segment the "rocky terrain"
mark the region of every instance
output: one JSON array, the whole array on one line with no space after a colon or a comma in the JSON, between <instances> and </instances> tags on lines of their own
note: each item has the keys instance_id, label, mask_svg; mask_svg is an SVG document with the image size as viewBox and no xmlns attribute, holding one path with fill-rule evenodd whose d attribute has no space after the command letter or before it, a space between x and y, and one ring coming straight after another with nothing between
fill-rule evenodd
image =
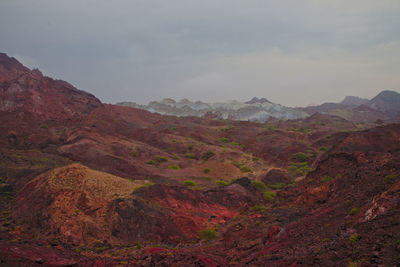
<instances>
[{"instance_id":1,"label":"rocky terrain","mask_svg":"<svg viewBox=\"0 0 400 267\"><path fill-rule=\"evenodd\" d=\"M0 266L396 266L400 264L400 123L373 123L353 122L332 114L316 112L306 118L287 120L270 119L264 123L217 118L211 114L200 117L180 117L156 114L145 110L101 103L97 98L66 83L43 76L38 70L30 70L5 54L0 54ZM347 99L343 105L354 105L371 116L377 111L390 117L390 121L396 121L395 108L383 109L380 98L386 100L385 91L373 107L358 99ZM252 99L247 105L272 105L267 99Z\"/></svg>"},{"instance_id":2,"label":"rocky terrain","mask_svg":"<svg viewBox=\"0 0 400 267\"><path fill-rule=\"evenodd\" d=\"M325 103L321 105L305 107L306 108L299 108L310 115L317 113L316 112L338 116L355 123L376 123L381 124L385 122L398 122L400 114L400 93L393 91L385 90L380 93L371 100L361 98L353 96L347 96L341 103Z\"/></svg>"},{"instance_id":3,"label":"rocky terrain","mask_svg":"<svg viewBox=\"0 0 400 267\"><path fill-rule=\"evenodd\" d=\"M177 102L172 99L164 99L160 101L153 101L146 105L139 105L133 102L122 102L115 104L117 105L138 108L165 115L184 116L196 116L200 117L205 116L219 119L240 120L244 121L265 122L270 118L274 118L283 120L304 118L308 115L302 111L273 103L264 98L259 99L255 97L246 102L232 101L217 103L207 103L199 101L193 102L186 99L183 99Z\"/></svg>"}]
</instances>

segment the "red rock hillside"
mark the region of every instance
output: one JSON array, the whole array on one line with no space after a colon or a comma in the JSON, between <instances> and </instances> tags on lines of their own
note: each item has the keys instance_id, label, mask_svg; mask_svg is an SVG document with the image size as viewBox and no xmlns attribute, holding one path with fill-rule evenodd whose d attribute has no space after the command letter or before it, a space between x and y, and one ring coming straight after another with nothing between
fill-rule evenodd
<instances>
[{"instance_id":1,"label":"red rock hillside","mask_svg":"<svg viewBox=\"0 0 400 267\"><path fill-rule=\"evenodd\" d=\"M12 58L0 53L0 266L294 266L400 266L400 124L375 124L353 123L341 117L317 113L305 119L288 121L269 120L266 124L243 121L217 120L210 118L164 116L137 109L103 104L93 96L77 89L65 82L45 77L37 70L31 71Z\"/></svg>"}]
</instances>

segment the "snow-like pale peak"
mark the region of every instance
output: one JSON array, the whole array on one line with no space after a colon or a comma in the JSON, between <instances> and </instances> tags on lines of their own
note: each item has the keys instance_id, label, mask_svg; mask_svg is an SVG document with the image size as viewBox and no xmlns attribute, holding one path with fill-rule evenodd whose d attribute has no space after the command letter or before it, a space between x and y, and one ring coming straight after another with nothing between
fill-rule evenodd
<instances>
[{"instance_id":1,"label":"snow-like pale peak","mask_svg":"<svg viewBox=\"0 0 400 267\"><path fill-rule=\"evenodd\" d=\"M292 108L273 103L264 98L260 99L255 97L248 102L241 102L236 100L232 100L224 102L208 103L197 101L193 102L187 99L183 99L176 101L170 98L166 98L160 101L152 101L147 105L138 105L134 103L128 102L117 103L117 105L129 106L143 109L165 115L184 116L196 116L200 117L206 115L210 115L215 118L251 121L266 122L270 117L284 120L304 118L308 116L306 113L297 109Z\"/></svg>"}]
</instances>

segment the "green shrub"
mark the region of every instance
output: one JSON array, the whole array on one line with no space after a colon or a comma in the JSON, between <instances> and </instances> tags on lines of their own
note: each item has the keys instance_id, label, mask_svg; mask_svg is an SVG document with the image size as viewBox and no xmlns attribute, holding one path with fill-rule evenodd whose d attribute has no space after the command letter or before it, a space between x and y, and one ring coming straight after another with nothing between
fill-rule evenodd
<instances>
[{"instance_id":1,"label":"green shrub","mask_svg":"<svg viewBox=\"0 0 400 267\"><path fill-rule=\"evenodd\" d=\"M207 174L210 173L211 170L208 168L204 168L203 171L203 173Z\"/></svg>"},{"instance_id":2,"label":"green shrub","mask_svg":"<svg viewBox=\"0 0 400 267\"><path fill-rule=\"evenodd\" d=\"M359 209L357 208L352 208L349 213L351 215L355 215L359 213Z\"/></svg>"},{"instance_id":3,"label":"green shrub","mask_svg":"<svg viewBox=\"0 0 400 267\"><path fill-rule=\"evenodd\" d=\"M262 205L255 205L250 209L253 211L257 211L264 212L266 209L266 207Z\"/></svg>"},{"instance_id":4,"label":"green shrub","mask_svg":"<svg viewBox=\"0 0 400 267\"><path fill-rule=\"evenodd\" d=\"M190 180L187 180L182 183L186 186L192 187L198 185L196 183Z\"/></svg>"},{"instance_id":5,"label":"green shrub","mask_svg":"<svg viewBox=\"0 0 400 267\"><path fill-rule=\"evenodd\" d=\"M277 189L281 189L287 186L287 184L285 183L277 183L273 184L268 184L267 186L272 189L276 190Z\"/></svg>"},{"instance_id":6,"label":"green shrub","mask_svg":"<svg viewBox=\"0 0 400 267\"><path fill-rule=\"evenodd\" d=\"M225 186L229 185L229 183L221 179L219 180L217 180L216 183L217 186Z\"/></svg>"},{"instance_id":7,"label":"green shrub","mask_svg":"<svg viewBox=\"0 0 400 267\"><path fill-rule=\"evenodd\" d=\"M394 174L388 174L390 175L386 175L384 179L385 182L389 182L394 180L397 176Z\"/></svg>"},{"instance_id":8,"label":"green shrub","mask_svg":"<svg viewBox=\"0 0 400 267\"><path fill-rule=\"evenodd\" d=\"M155 162L160 163L166 162L169 160L165 157L161 156L156 156L154 159Z\"/></svg>"},{"instance_id":9,"label":"green shrub","mask_svg":"<svg viewBox=\"0 0 400 267\"><path fill-rule=\"evenodd\" d=\"M224 137L222 137L218 139L219 142L228 143L229 141L229 139Z\"/></svg>"},{"instance_id":10,"label":"green shrub","mask_svg":"<svg viewBox=\"0 0 400 267\"><path fill-rule=\"evenodd\" d=\"M240 171L244 173L251 172L252 172L252 169L247 166L242 166L241 168L240 166Z\"/></svg>"},{"instance_id":11,"label":"green shrub","mask_svg":"<svg viewBox=\"0 0 400 267\"><path fill-rule=\"evenodd\" d=\"M202 158L205 162L206 161L215 155L215 153L211 151L209 151L205 152L202 156Z\"/></svg>"},{"instance_id":12,"label":"green shrub","mask_svg":"<svg viewBox=\"0 0 400 267\"><path fill-rule=\"evenodd\" d=\"M202 239L206 241L210 241L216 239L218 235L215 229L207 228L209 229L204 229L199 231L199 234Z\"/></svg>"},{"instance_id":13,"label":"green shrub","mask_svg":"<svg viewBox=\"0 0 400 267\"><path fill-rule=\"evenodd\" d=\"M356 242L360 237L358 233L354 233L350 236L349 240L352 242Z\"/></svg>"},{"instance_id":14,"label":"green shrub","mask_svg":"<svg viewBox=\"0 0 400 267\"><path fill-rule=\"evenodd\" d=\"M302 128L288 128L285 130L290 131L298 132L305 133L303 134L309 135L311 134L311 130Z\"/></svg>"},{"instance_id":15,"label":"green shrub","mask_svg":"<svg viewBox=\"0 0 400 267\"><path fill-rule=\"evenodd\" d=\"M252 186L256 188L257 189L261 189L259 190L265 191L267 189L266 185L261 181L255 180L253 181L252 182Z\"/></svg>"},{"instance_id":16,"label":"green shrub","mask_svg":"<svg viewBox=\"0 0 400 267\"><path fill-rule=\"evenodd\" d=\"M145 162L147 163L145 164L153 165L157 165L157 163L153 160L149 160Z\"/></svg>"},{"instance_id":17,"label":"green shrub","mask_svg":"<svg viewBox=\"0 0 400 267\"><path fill-rule=\"evenodd\" d=\"M258 161L260 159L257 157L252 157L253 162L254 161Z\"/></svg>"},{"instance_id":18,"label":"green shrub","mask_svg":"<svg viewBox=\"0 0 400 267\"><path fill-rule=\"evenodd\" d=\"M294 154L293 153L292 158L295 159L300 162L305 162L309 160L309 156L307 154L300 152Z\"/></svg>"},{"instance_id":19,"label":"green shrub","mask_svg":"<svg viewBox=\"0 0 400 267\"><path fill-rule=\"evenodd\" d=\"M238 142L233 141L228 144L230 144L235 146L239 146L243 148L245 146L243 145L242 144Z\"/></svg>"},{"instance_id":20,"label":"green shrub","mask_svg":"<svg viewBox=\"0 0 400 267\"><path fill-rule=\"evenodd\" d=\"M263 194L263 198L266 200L271 201L275 198L275 193L271 191L265 191Z\"/></svg>"},{"instance_id":21,"label":"green shrub","mask_svg":"<svg viewBox=\"0 0 400 267\"><path fill-rule=\"evenodd\" d=\"M276 130L276 127L273 125L266 125L263 127L269 130L273 130L272 131Z\"/></svg>"},{"instance_id":22,"label":"green shrub","mask_svg":"<svg viewBox=\"0 0 400 267\"><path fill-rule=\"evenodd\" d=\"M334 180L334 178L333 177L325 176L322 180L322 182L326 183L327 182Z\"/></svg>"},{"instance_id":23,"label":"green shrub","mask_svg":"<svg viewBox=\"0 0 400 267\"><path fill-rule=\"evenodd\" d=\"M179 170L180 168L178 165L174 164L169 166L168 165L168 169Z\"/></svg>"},{"instance_id":24,"label":"green shrub","mask_svg":"<svg viewBox=\"0 0 400 267\"><path fill-rule=\"evenodd\" d=\"M288 170L290 174L298 176L304 176L308 174L308 173L313 169L309 167L307 162L303 162L299 163L291 162L289 165Z\"/></svg>"},{"instance_id":25,"label":"green shrub","mask_svg":"<svg viewBox=\"0 0 400 267\"><path fill-rule=\"evenodd\" d=\"M324 146L322 147L320 147L319 150L322 151L327 151L330 149L328 147Z\"/></svg>"},{"instance_id":26,"label":"green shrub","mask_svg":"<svg viewBox=\"0 0 400 267\"><path fill-rule=\"evenodd\" d=\"M184 156L187 158L191 159L195 159L196 157L194 154L190 153L186 153Z\"/></svg>"}]
</instances>

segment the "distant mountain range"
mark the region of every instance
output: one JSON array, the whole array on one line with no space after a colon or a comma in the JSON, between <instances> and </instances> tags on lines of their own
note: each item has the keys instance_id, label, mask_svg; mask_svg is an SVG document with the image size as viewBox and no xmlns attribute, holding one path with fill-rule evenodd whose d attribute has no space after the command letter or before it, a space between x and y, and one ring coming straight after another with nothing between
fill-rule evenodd
<instances>
[{"instance_id":1,"label":"distant mountain range","mask_svg":"<svg viewBox=\"0 0 400 267\"><path fill-rule=\"evenodd\" d=\"M316 106L310 106L302 108L292 108L274 103L264 98L260 99L256 97L247 102L233 101L214 103L207 103L199 101L194 102L184 99L178 101L168 98L158 101L152 101L147 105L140 105L133 102L120 102L115 105L133 107L164 115L183 116L196 116L200 117L204 116L212 118L264 122L272 118L283 120L288 120L305 118L316 113L334 115L356 123L369 123L379 121L383 121L388 122L400 119L400 94L394 91L386 91L381 92L377 96L370 100L354 96L346 96L343 101L336 103L326 103Z\"/></svg>"},{"instance_id":2,"label":"distant mountain range","mask_svg":"<svg viewBox=\"0 0 400 267\"><path fill-rule=\"evenodd\" d=\"M299 109L310 115L317 113L320 113L338 116L350 121L357 123L367 123L381 121L389 122L394 121L398 121L400 117L400 94L394 91L384 90L370 100L361 98L354 96L347 96L341 103L325 103L321 105L305 107Z\"/></svg>"},{"instance_id":3,"label":"distant mountain range","mask_svg":"<svg viewBox=\"0 0 400 267\"><path fill-rule=\"evenodd\" d=\"M264 122L271 118L274 118L284 120L304 118L308 116L306 112L295 108L286 107L279 104L275 104L264 98L260 99L255 97L248 102L231 101L215 103L207 103L199 101L193 102L186 99L183 99L178 102L169 98L158 101L153 101L146 105L139 105L133 102L123 102L117 103L117 105L126 106L147 110L165 115L184 116L205 116L213 118L250 121Z\"/></svg>"}]
</instances>

